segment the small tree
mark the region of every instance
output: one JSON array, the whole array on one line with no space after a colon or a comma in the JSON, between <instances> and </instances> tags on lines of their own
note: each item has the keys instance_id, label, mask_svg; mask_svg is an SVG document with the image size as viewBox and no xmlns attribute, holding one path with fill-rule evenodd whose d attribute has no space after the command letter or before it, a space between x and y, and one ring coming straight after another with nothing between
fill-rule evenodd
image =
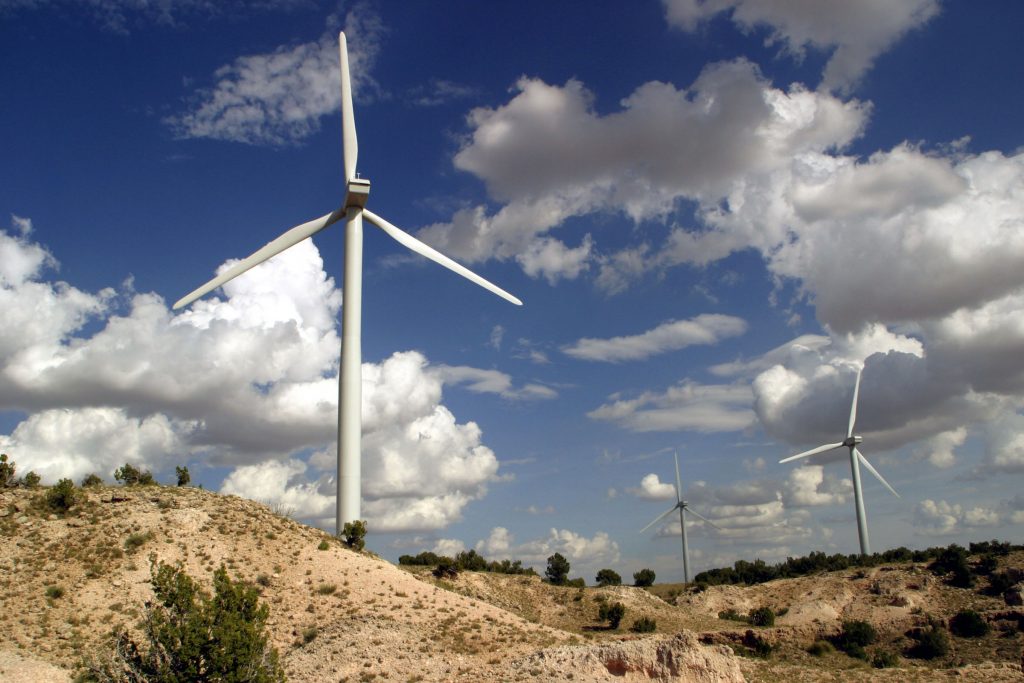
<instances>
[{"instance_id":1,"label":"small tree","mask_svg":"<svg viewBox=\"0 0 1024 683\"><path fill-rule=\"evenodd\" d=\"M128 463L114 471L114 479L126 486L143 485L153 485L156 483L151 472L147 470L142 471Z\"/></svg>"},{"instance_id":2,"label":"small tree","mask_svg":"<svg viewBox=\"0 0 1024 683\"><path fill-rule=\"evenodd\" d=\"M559 553L557 552L547 559L547 567L545 573L546 578L552 585L565 585L571 567L569 561Z\"/></svg>"},{"instance_id":3,"label":"small tree","mask_svg":"<svg viewBox=\"0 0 1024 683\"><path fill-rule=\"evenodd\" d=\"M775 613L770 607L761 607L750 610L748 619L750 624L756 626L773 626L775 622Z\"/></svg>"},{"instance_id":4,"label":"small tree","mask_svg":"<svg viewBox=\"0 0 1024 683\"><path fill-rule=\"evenodd\" d=\"M177 486L182 487L187 486L190 482L190 475L187 466L176 466Z\"/></svg>"},{"instance_id":5,"label":"small tree","mask_svg":"<svg viewBox=\"0 0 1024 683\"><path fill-rule=\"evenodd\" d=\"M611 629L617 630L624 616L626 609L624 605L620 602L610 603L602 603L599 609L599 619L603 621L608 621Z\"/></svg>"},{"instance_id":6,"label":"small tree","mask_svg":"<svg viewBox=\"0 0 1024 683\"><path fill-rule=\"evenodd\" d=\"M242 582L233 582L222 565L214 574L214 594L211 598L178 566L157 563L155 556L151 556L151 579L157 604L148 603L142 627L146 642L137 644L126 631L117 635L115 655L110 662L92 667L92 673L101 680L134 681L228 681L255 683L283 683L285 677L275 649L269 645L266 630L269 607L259 604L257 589Z\"/></svg>"},{"instance_id":7,"label":"small tree","mask_svg":"<svg viewBox=\"0 0 1024 683\"><path fill-rule=\"evenodd\" d=\"M40 485L41 479L40 475L39 475L33 471L29 471L23 478L22 483L25 487L30 488L36 488Z\"/></svg>"},{"instance_id":8,"label":"small tree","mask_svg":"<svg viewBox=\"0 0 1024 683\"><path fill-rule=\"evenodd\" d=\"M639 587L648 587L654 584L656 576L654 571L648 568L645 568L633 574L634 582L634 586Z\"/></svg>"},{"instance_id":9,"label":"small tree","mask_svg":"<svg viewBox=\"0 0 1024 683\"><path fill-rule=\"evenodd\" d=\"M76 493L74 484L71 479L64 478L48 490L45 498L47 507L58 513L65 513L73 506L76 500Z\"/></svg>"},{"instance_id":10,"label":"small tree","mask_svg":"<svg viewBox=\"0 0 1024 683\"><path fill-rule=\"evenodd\" d=\"M367 532L366 522L363 520L356 520L344 524L342 532L342 542L349 548L360 552L365 546L365 536Z\"/></svg>"},{"instance_id":11,"label":"small tree","mask_svg":"<svg viewBox=\"0 0 1024 683\"><path fill-rule=\"evenodd\" d=\"M975 638L982 637L988 634L989 630L989 625L983 617L977 612L973 610L962 610L951 618L949 623L950 631L955 635L967 638Z\"/></svg>"},{"instance_id":12,"label":"small tree","mask_svg":"<svg viewBox=\"0 0 1024 683\"><path fill-rule=\"evenodd\" d=\"M446 556L437 557L437 562L432 574L435 578L442 579L453 579L457 577L459 572L459 566L455 560Z\"/></svg>"},{"instance_id":13,"label":"small tree","mask_svg":"<svg viewBox=\"0 0 1024 683\"><path fill-rule=\"evenodd\" d=\"M648 633L656 631L656 620L646 617L642 617L634 621L633 625L630 627L630 631L637 633Z\"/></svg>"},{"instance_id":14,"label":"small tree","mask_svg":"<svg viewBox=\"0 0 1024 683\"><path fill-rule=\"evenodd\" d=\"M5 453L0 454L0 487L5 487L15 485L15 462L7 460L9 456Z\"/></svg>"},{"instance_id":15,"label":"small tree","mask_svg":"<svg viewBox=\"0 0 1024 683\"><path fill-rule=\"evenodd\" d=\"M877 632L871 624L865 621L843 621L843 630L835 639L835 646L852 657L863 659L868 657L864 647L873 643L877 638Z\"/></svg>"},{"instance_id":16,"label":"small tree","mask_svg":"<svg viewBox=\"0 0 1024 683\"><path fill-rule=\"evenodd\" d=\"M84 477L81 483L81 488L87 488L99 486L104 483L102 479L95 473L91 473Z\"/></svg>"},{"instance_id":17,"label":"small tree","mask_svg":"<svg viewBox=\"0 0 1024 683\"><path fill-rule=\"evenodd\" d=\"M599 587L612 586L617 586L621 585L621 576L616 572L610 569L600 569L596 576L596 582Z\"/></svg>"},{"instance_id":18,"label":"small tree","mask_svg":"<svg viewBox=\"0 0 1024 683\"><path fill-rule=\"evenodd\" d=\"M911 633L911 637L917 642L907 650L906 654L911 657L929 660L946 655L949 651L949 639L944 630L938 624L934 624L928 628Z\"/></svg>"}]
</instances>

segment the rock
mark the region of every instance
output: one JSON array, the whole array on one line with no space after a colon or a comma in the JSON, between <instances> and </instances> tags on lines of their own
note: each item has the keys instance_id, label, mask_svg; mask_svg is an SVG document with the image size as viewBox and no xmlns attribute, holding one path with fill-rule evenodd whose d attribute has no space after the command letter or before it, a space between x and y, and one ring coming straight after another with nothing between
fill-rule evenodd
<instances>
[{"instance_id":1,"label":"rock","mask_svg":"<svg viewBox=\"0 0 1024 683\"><path fill-rule=\"evenodd\" d=\"M28 522L29 518L26 516L22 515L15 520L19 524L24 524Z\"/></svg>"}]
</instances>

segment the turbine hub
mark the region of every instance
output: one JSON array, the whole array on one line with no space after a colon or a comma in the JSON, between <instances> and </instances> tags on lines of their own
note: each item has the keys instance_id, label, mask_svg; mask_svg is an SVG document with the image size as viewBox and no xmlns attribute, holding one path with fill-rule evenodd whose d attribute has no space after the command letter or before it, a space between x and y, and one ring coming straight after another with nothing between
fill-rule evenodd
<instances>
[{"instance_id":1,"label":"turbine hub","mask_svg":"<svg viewBox=\"0 0 1024 683\"><path fill-rule=\"evenodd\" d=\"M348 182L345 203L345 208L355 207L364 208L367 201L370 189L370 180L359 178L354 178Z\"/></svg>"},{"instance_id":2,"label":"turbine hub","mask_svg":"<svg viewBox=\"0 0 1024 683\"><path fill-rule=\"evenodd\" d=\"M863 441L862 437L858 435L854 435L846 438L842 443L843 446L849 447L853 447L859 444Z\"/></svg>"}]
</instances>

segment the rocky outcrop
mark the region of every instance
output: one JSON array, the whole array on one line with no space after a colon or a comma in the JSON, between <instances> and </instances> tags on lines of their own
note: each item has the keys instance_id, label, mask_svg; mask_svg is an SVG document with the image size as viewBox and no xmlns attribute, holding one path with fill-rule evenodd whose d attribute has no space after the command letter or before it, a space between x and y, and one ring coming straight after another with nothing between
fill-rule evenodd
<instances>
[{"instance_id":1,"label":"rocky outcrop","mask_svg":"<svg viewBox=\"0 0 1024 683\"><path fill-rule=\"evenodd\" d=\"M529 674L534 681L566 681L569 673L576 679L591 681L638 681L642 680L675 681L690 683L739 683L745 680L736 657L727 646L703 646L691 632L681 632L669 638L629 640L590 646L565 646L546 649L513 663L513 668Z\"/></svg>"}]
</instances>

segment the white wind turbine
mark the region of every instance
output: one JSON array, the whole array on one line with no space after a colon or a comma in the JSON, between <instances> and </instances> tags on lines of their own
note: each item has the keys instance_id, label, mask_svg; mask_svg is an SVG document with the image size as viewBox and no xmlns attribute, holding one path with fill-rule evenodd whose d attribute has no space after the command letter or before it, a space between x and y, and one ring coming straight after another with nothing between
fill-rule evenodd
<instances>
[{"instance_id":1,"label":"white wind turbine","mask_svg":"<svg viewBox=\"0 0 1024 683\"><path fill-rule=\"evenodd\" d=\"M863 440L861 436L853 434L856 419L859 390L862 370L858 370L856 378L846 438L841 442L823 445L807 451L780 460L780 464L846 446L849 450L855 498L855 505L860 545L862 555L870 555L870 548L866 517L863 500L859 465L863 464L895 497L901 497L895 490L868 461L860 452L857 447Z\"/></svg>"},{"instance_id":2,"label":"white wind turbine","mask_svg":"<svg viewBox=\"0 0 1024 683\"><path fill-rule=\"evenodd\" d=\"M706 518L689 508L688 503L682 498L680 474L677 453L674 452L676 480L675 488L677 501L675 505L660 515L638 532L643 533L649 528L663 519L673 512L678 508L681 528L683 560L684 578L685 583L690 581L688 550L685 515L689 513L713 527L719 529L716 525Z\"/></svg>"},{"instance_id":3,"label":"white wind turbine","mask_svg":"<svg viewBox=\"0 0 1024 683\"><path fill-rule=\"evenodd\" d=\"M340 534L345 523L360 519L361 436L361 345L362 221L363 217L407 248L442 265L516 305L523 305L519 299L462 266L365 208L370 186L370 181L358 177L356 170L358 147L354 118L346 36L339 33L343 146L343 158L346 192L344 203L333 212L294 227L246 258L175 303L174 309L181 308L277 254L339 221L345 221L345 257L344 262L341 360L339 384L336 533Z\"/></svg>"}]
</instances>

